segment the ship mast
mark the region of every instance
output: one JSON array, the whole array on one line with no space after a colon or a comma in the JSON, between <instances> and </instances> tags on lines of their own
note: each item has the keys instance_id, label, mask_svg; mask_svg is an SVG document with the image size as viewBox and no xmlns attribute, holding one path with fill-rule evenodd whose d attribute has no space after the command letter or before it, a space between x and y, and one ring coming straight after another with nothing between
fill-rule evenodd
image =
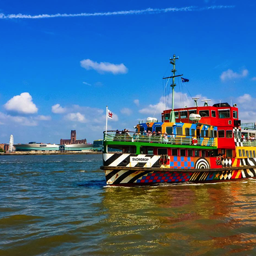
<instances>
[{"instance_id":1,"label":"ship mast","mask_svg":"<svg viewBox=\"0 0 256 256\"><path fill-rule=\"evenodd\" d=\"M183 74L181 75L175 75L175 74L177 70L175 68L176 60L180 58L178 57L176 57L174 53L173 58L170 58L170 62L173 66L173 68L171 72L173 73L173 76L165 77L162 79L167 79L172 78L172 84L170 85L172 88L172 109L170 117L170 120L168 121L175 123L174 105L174 87L176 86L175 81L175 77L183 76Z\"/></svg>"}]
</instances>

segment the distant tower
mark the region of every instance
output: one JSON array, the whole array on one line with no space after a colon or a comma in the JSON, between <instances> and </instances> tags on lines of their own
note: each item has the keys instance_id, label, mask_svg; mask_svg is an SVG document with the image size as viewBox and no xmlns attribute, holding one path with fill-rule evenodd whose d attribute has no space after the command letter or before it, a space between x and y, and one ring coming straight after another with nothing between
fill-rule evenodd
<instances>
[{"instance_id":1,"label":"distant tower","mask_svg":"<svg viewBox=\"0 0 256 256\"><path fill-rule=\"evenodd\" d=\"M71 130L71 144L74 144L76 140L76 130Z\"/></svg>"},{"instance_id":2,"label":"distant tower","mask_svg":"<svg viewBox=\"0 0 256 256\"><path fill-rule=\"evenodd\" d=\"M9 152L13 152L13 144L14 142L13 135L10 135L9 148Z\"/></svg>"}]
</instances>

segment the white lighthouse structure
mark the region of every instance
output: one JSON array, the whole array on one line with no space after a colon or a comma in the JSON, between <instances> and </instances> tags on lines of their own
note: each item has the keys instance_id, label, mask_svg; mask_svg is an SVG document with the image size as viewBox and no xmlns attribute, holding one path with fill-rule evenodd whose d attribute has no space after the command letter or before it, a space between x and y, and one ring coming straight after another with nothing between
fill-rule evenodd
<instances>
[{"instance_id":1,"label":"white lighthouse structure","mask_svg":"<svg viewBox=\"0 0 256 256\"><path fill-rule=\"evenodd\" d=\"M14 140L13 135L10 135L9 148L9 152L13 152L14 150L13 143L14 145Z\"/></svg>"}]
</instances>

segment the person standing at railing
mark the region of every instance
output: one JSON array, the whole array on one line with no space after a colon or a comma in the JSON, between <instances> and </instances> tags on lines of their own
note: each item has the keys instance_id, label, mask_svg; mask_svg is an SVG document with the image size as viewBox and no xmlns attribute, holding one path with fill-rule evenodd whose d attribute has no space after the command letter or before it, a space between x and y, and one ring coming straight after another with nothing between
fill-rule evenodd
<instances>
[{"instance_id":1,"label":"person standing at railing","mask_svg":"<svg viewBox=\"0 0 256 256\"><path fill-rule=\"evenodd\" d=\"M168 143L168 138L167 133L164 133L163 140L164 143Z\"/></svg>"},{"instance_id":2,"label":"person standing at railing","mask_svg":"<svg viewBox=\"0 0 256 256\"><path fill-rule=\"evenodd\" d=\"M174 136L173 131L170 136L171 143L174 144L175 138L175 134Z\"/></svg>"},{"instance_id":3,"label":"person standing at railing","mask_svg":"<svg viewBox=\"0 0 256 256\"><path fill-rule=\"evenodd\" d=\"M156 135L158 139L158 141L162 142L162 135L160 131L158 131Z\"/></svg>"},{"instance_id":4,"label":"person standing at railing","mask_svg":"<svg viewBox=\"0 0 256 256\"><path fill-rule=\"evenodd\" d=\"M149 130L147 135L148 137L149 142L151 142L152 136L152 132Z\"/></svg>"},{"instance_id":5,"label":"person standing at railing","mask_svg":"<svg viewBox=\"0 0 256 256\"><path fill-rule=\"evenodd\" d=\"M132 140L133 142L138 141L139 137L138 133L134 133L133 136Z\"/></svg>"}]
</instances>

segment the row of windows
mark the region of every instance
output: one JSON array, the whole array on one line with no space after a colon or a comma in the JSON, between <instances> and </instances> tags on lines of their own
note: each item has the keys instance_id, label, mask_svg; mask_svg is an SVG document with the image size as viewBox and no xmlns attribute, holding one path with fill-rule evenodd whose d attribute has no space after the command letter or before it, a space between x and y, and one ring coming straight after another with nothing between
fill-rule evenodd
<instances>
[{"instance_id":1,"label":"row of windows","mask_svg":"<svg viewBox=\"0 0 256 256\"><path fill-rule=\"evenodd\" d=\"M175 111L175 117L176 119L181 118L181 119L188 118L190 114L197 114L197 110L195 109L196 110L180 111ZM216 117L216 112L215 110L211 110L211 116L209 110L200 110L198 114L202 117ZM219 118L230 118L231 116L230 114L230 110L218 110L218 114ZM233 111L233 118L237 119L238 117L237 111ZM165 120L169 120L170 116L170 114L165 114Z\"/></svg>"},{"instance_id":2,"label":"row of windows","mask_svg":"<svg viewBox=\"0 0 256 256\"><path fill-rule=\"evenodd\" d=\"M160 155L168 155L168 152L170 153L169 155L173 156L190 157L213 157L218 155L218 151L216 150L209 150L189 149L180 149L174 148L168 151L169 150L166 148L158 148L157 150L157 154ZM154 148L148 147L141 147L140 149L140 153L143 154L153 155L154 153ZM222 149L220 153L222 154L220 155L224 155L227 157L234 157L233 152L231 149ZM136 147L132 146L124 148L123 149L123 153L135 153L136 151ZM253 154L252 151L248 151L248 153L243 153L248 155L246 156L255 157L255 151ZM240 157L242 157L242 152L241 150L239 151Z\"/></svg>"},{"instance_id":3,"label":"row of windows","mask_svg":"<svg viewBox=\"0 0 256 256\"><path fill-rule=\"evenodd\" d=\"M255 158L256 156L255 150L249 150L239 149L238 151L239 157L242 157Z\"/></svg>"},{"instance_id":4,"label":"row of windows","mask_svg":"<svg viewBox=\"0 0 256 256\"><path fill-rule=\"evenodd\" d=\"M194 136L201 137L208 137L212 138L217 137L217 131L213 130L203 130L195 129L185 128L185 134L183 134L183 132L182 127L176 127L176 135L182 135L196 137ZM168 135L172 135L173 133L173 127L166 127L166 132Z\"/></svg>"}]
</instances>

